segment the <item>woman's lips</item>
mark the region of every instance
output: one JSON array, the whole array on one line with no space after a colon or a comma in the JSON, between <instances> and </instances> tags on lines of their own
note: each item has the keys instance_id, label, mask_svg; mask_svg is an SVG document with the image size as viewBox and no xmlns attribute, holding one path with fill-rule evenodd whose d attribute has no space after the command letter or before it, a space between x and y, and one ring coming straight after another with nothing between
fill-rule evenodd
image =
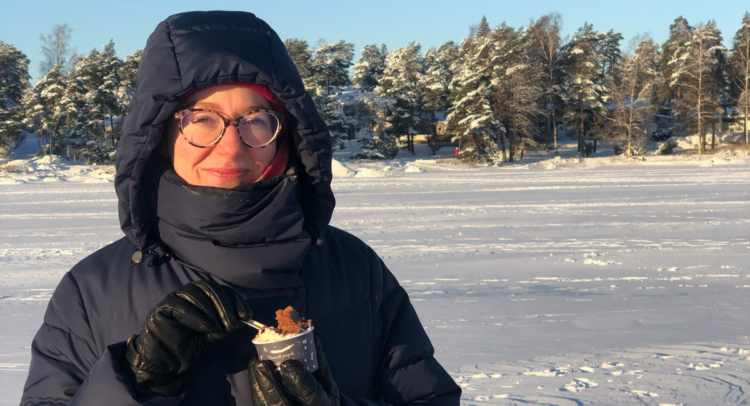
<instances>
[{"instance_id":1,"label":"woman's lips","mask_svg":"<svg viewBox=\"0 0 750 406\"><path fill-rule=\"evenodd\" d=\"M206 172L215 177L227 179L233 179L245 177L249 173L252 171L244 169L216 168L210 168L203 170Z\"/></svg>"}]
</instances>

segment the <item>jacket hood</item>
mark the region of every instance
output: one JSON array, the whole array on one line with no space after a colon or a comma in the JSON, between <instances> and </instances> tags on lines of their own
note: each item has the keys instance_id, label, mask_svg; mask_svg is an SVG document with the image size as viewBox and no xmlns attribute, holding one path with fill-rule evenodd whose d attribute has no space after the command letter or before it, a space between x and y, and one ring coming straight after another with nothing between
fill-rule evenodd
<instances>
[{"instance_id":1,"label":"jacket hood","mask_svg":"<svg viewBox=\"0 0 750 406\"><path fill-rule=\"evenodd\" d=\"M291 161L296 162L301 190L301 203L307 231L317 239L330 221L335 204L331 187L331 141L327 128L317 111L310 95L306 93L300 76L278 35L262 20L248 12L210 11L175 14L161 22L148 39L138 70L137 85L123 125L123 133L117 147L115 186L119 201L119 216L122 230L140 250L148 250L158 243L147 202L148 195L156 192L148 188L149 165L153 159L168 120L184 95L194 90L218 84L238 82L268 86L277 96L291 115L288 135L291 140Z\"/></svg>"}]
</instances>

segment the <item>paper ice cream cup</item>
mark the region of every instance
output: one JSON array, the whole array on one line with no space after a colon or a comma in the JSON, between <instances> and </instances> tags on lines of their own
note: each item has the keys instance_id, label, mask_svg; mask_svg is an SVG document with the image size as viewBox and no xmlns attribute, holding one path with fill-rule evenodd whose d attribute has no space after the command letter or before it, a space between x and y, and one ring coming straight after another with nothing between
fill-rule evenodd
<instances>
[{"instance_id":1,"label":"paper ice cream cup","mask_svg":"<svg viewBox=\"0 0 750 406\"><path fill-rule=\"evenodd\" d=\"M272 360L277 366L282 362L286 360L297 360L301 362L309 372L315 372L318 368L318 364L314 340L312 332L312 327L305 332L295 336L275 342L259 343L253 342L255 346L260 360Z\"/></svg>"}]
</instances>

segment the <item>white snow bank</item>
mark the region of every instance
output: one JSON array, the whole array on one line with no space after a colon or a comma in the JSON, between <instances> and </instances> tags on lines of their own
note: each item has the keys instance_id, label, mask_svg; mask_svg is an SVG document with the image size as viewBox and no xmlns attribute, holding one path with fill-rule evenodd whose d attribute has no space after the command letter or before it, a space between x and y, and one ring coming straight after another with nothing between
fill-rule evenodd
<instances>
[{"instance_id":1,"label":"white snow bank","mask_svg":"<svg viewBox=\"0 0 750 406\"><path fill-rule=\"evenodd\" d=\"M334 177L350 177L355 176L356 172L352 170L345 165L339 161L333 158L332 163L332 173Z\"/></svg>"},{"instance_id":2,"label":"white snow bank","mask_svg":"<svg viewBox=\"0 0 750 406\"><path fill-rule=\"evenodd\" d=\"M10 184L38 182L76 181L102 183L114 181L115 168L111 165L70 165L58 156L50 155L29 159L16 159L0 165L0 184Z\"/></svg>"},{"instance_id":3,"label":"white snow bank","mask_svg":"<svg viewBox=\"0 0 750 406\"><path fill-rule=\"evenodd\" d=\"M379 169L365 168L359 168L354 176L354 177L361 178L372 178L392 176L392 172Z\"/></svg>"}]
</instances>

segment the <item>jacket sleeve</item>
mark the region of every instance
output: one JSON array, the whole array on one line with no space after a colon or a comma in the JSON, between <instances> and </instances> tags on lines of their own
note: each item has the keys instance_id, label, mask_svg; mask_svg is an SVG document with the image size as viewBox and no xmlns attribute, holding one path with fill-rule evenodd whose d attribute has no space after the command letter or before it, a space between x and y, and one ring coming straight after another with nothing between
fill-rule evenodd
<instances>
[{"instance_id":1,"label":"jacket sleeve","mask_svg":"<svg viewBox=\"0 0 750 406\"><path fill-rule=\"evenodd\" d=\"M75 278L69 272L62 280L53 294L44 317L44 321L34 338L31 348L32 355L30 367L20 406L35 405L51 406L64 405L120 405L124 406L141 405L175 405L181 401L181 397L138 399L128 378L120 367L125 349L125 343L110 344L100 355L94 342L85 307Z\"/></svg>"},{"instance_id":2,"label":"jacket sleeve","mask_svg":"<svg viewBox=\"0 0 750 406\"><path fill-rule=\"evenodd\" d=\"M434 349L405 291L375 253L371 251L371 265L382 267L382 283L383 299L378 309L379 332L375 352L380 357L373 362L376 366L375 386L374 391L376 404L411 405L415 404L424 405L457 406L460 400L461 389L434 357ZM363 400L344 397L341 402L348 405L365 404Z\"/></svg>"}]
</instances>

